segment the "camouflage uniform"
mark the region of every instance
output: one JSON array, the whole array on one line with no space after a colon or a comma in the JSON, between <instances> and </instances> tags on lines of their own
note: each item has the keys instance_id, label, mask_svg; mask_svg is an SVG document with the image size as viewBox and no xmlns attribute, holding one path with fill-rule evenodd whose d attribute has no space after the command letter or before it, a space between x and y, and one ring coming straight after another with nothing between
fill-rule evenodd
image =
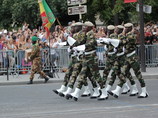
<instances>
[{"instance_id":1,"label":"camouflage uniform","mask_svg":"<svg viewBox=\"0 0 158 118\"><path fill-rule=\"evenodd\" d=\"M123 40L123 43L125 43L125 47L126 51L125 49L126 58L127 58L125 63L123 67L123 72L126 77L128 77L128 74L131 68L133 69L135 74L139 81L141 85L141 87L145 87L145 83L143 77L142 79L142 75L140 69L140 65L138 61L138 58L135 51L136 51L136 46L137 48L136 41L136 37L134 33L130 32L128 32L125 37L125 40ZM131 78L130 76L129 78Z\"/></svg>"},{"instance_id":2,"label":"camouflage uniform","mask_svg":"<svg viewBox=\"0 0 158 118\"><path fill-rule=\"evenodd\" d=\"M74 69L76 62L77 64L78 59L77 61L76 53L73 51L70 52L71 59L70 63L68 67L68 69L65 75L63 83L64 86L67 86L68 84L73 71L73 67ZM73 38L76 39L77 37L77 33L73 35Z\"/></svg>"},{"instance_id":3,"label":"camouflage uniform","mask_svg":"<svg viewBox=\"0 0 158 118\"><path fill-rule=\"evenodd\" d=\"M92 81L92 85L95 89L97 86L95 83L95 81L97 81L101 88L105 88L104 87L101 76L100 76L98 67L98 63L97 63L98 61L96 53L97 43L94 36L94 33L91 29L91 31L87 32L86 37L84 38L80 41L75 42L74 47L80 45L85 44L85 55L83 57L82 63L82 67L81 71L79 75L79 78L77 88L81 89L82 87L82 85L86 83L87 72L90 71L91 75L92 73L91 83Z\"/></svg>"},{"instance_id":4,"label":"camouflage uniform","mask_svg":"<svg viewBox=\"0 0 158 118\"><path fill-rule=\"evenodd\" d=\"M39 73L42 77L47 78L47 77L43 71L41 69L42 62L41 61L40 48L38 44L34 44L36 45L33 45L32 51L30 57L30 61L32 61L32 68L30 78L30 80L33 80L34 76L35 73Z\"/></svg>"},{"instance_id":5,"label":"camouflage uniform","mask_svg":"<svg viewBox=\"0 0 158 118\"><path fill-rule=\"evenodd\" d=\"M105 67L103 72L104 84L106 84L107 78L110 72L110 71L114 65L116 58L116 52L114 50L114 46L111 44L107 45L107 47L108 51L106 55L107 59L106 57L106 62ZM113 33L113 34L110 35L109 38L116 39L117 37L117 35ZM111 78L116 78L116 75L113 71L111 75L113 77Z\"/></svg>"},{"instance_id":6,"label":"camouflage uniform","mask_svg":"<svg viewBox=\"0 0 158 118\"><path fill-rule=\"evenodd\" d=\"M123 42L119 44L119 47L117 47L117 55L116 60L114 64L114 66L112 70L113 70L112 75L110 79L109 85L111 85L111 87L114 83L116 79L116 75L120 76L118 77L124 79L126 79L122 76L124 76L121 70L121 69L125 63L126 59L124 52L124 50L123 49L125 44ZM130 71L126 74L126 76L130 81L131 85L134 85L135 83L134 79L133 79L131 74ZM119 34L118 36L118 40L119 38L122 42L124 40L125 36L123 34ZM122 86L123 85L125 81L121 82L123 81L120 81L119 86Z\"/></svg>"}]
</instances>

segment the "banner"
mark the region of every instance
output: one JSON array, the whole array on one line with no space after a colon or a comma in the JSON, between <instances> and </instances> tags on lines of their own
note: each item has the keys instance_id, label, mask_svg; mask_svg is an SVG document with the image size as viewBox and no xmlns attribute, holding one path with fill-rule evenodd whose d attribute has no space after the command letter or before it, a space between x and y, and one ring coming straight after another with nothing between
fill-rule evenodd
<instances>
[{"instance_id":1,"label":"banner","mask_svg":"<svg viewBox=\"0 0 158 118\"><path fill-rule=\"evenodd\" d=\"M49 31L52 25L55 21L56 19L54 15L48 5L45 0L38 0L39 5L40 9L40 13L42 20L42 24L45 29L47 33L47 36L49 36Z\"/></svg>"},{"instance_id":2,"label":"banner","mask_svg":"<svg viewBox=\"0 0 158 118\"><path fill-rule=\"evenodd\" d=\"M137 0L124 0L124 4L125 3L137 2Z\"/></svg>"}]
</instances>

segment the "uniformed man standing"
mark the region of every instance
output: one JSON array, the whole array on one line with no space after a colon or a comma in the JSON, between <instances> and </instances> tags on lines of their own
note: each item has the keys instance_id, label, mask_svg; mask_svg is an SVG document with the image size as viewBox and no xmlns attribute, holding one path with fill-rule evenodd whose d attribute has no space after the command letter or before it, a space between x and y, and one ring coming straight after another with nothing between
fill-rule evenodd
<instances>
[{"instance_id":1,"label":"uniformed man standing","mask_svg":"<svg viewBox=\"0 0 158 118\"><path fill-rule=\"evenodd\" d=\"M32 45L33 43L32 51L30 57L28 57L29 61L33 62L32 63L31 71L30 80L28 84L33 84L33 80L34 76L35 73L39 73L41 77L43 77L45 80L45 84L49 79L41 69L42 64L41 59L41 55L39 54L41 54L39 45L38 44L38 37L34 36L32 38Z\"/></svg>"}]
</instances>

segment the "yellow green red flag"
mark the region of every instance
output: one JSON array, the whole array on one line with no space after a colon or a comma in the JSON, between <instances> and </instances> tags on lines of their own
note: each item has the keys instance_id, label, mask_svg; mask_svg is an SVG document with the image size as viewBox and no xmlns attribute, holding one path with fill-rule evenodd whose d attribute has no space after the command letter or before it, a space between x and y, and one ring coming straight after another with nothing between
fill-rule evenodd
<instances>
[{"instance_id":1,"label":"yellow green red flag","mask_svg":"<svg viewBox=\"0 0 158 118\"><path fill-rule=\"evenodd\" d=\"M55 21L56 19L54 15L48 5L45 0L38 0L39 5L40 9L40 13L42 20L42 24L45 29L47 33L47 35L49 35L49 31L52 25Z\"/></svg>"}]
</instances>

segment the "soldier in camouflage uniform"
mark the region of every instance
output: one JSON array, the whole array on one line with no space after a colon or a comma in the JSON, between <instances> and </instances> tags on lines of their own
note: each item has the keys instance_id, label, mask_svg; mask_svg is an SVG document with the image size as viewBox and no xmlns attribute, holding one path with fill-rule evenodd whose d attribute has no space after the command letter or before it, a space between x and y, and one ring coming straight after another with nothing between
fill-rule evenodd
<instances>
[{"instance_id":1,"label":"soldier in camouflage uniform","mask_svg":"<svg viewBox=\"0 0 158 118\"><path fill-rule=\"evenodd\" d=\"M74 65L77 61L76 54L74 52L70 51L69 53L70 53L71 60L69 65L68 68L67 72L66 72L63 83L60 88L61 89L58 89L52 90L57 94L65 91L71 76L73 71L73 67ZM75 24L72 24L71 29L72 36L74 33L75 35Z\"/></svg>"},{"instance_id":2,"label":"soldier in camouflage uniform","mask_svg":"<svg viewBox=\"0 0 158 118\"><path fill-rule=\"evenodd\" d=\"M106 83L107 79L110 72L110 71L114 65L114 64L116 57L116 52L115 47L111 44L106 44L105 47L106 52L107 50L106 56L106 60L105 67L103 72L104 86ZM116 39L117 37L118 36L114 33L115 27L112 25L110 25L107 27L108 31L108 36L109 34L108 38ZM116 77L114 73L113 72L111 76L114 78ZM107 89L104 90L107 92ZM101 100L103 99L98 99Z\"/></svg>"},{"instance_id":3,"label":"soldier in camouflage uniform","mask_svg":"<svg viewBox=\"0 0 158 118\"><path fill-rule=\"evenodd\" d=\"M33 46L31 54L29 58L28 57L29 61L32 61L31 73L30 78L30 82L27 84L33 84L33 80L34 76L35 73L39 73L41 77L45 78L45 84L49 79L41 69L42 64L41 59L40 52L40 48L37 42L38 41L38 37L34 36L32 38L32 42Z\"/></svg>"},{"instance_id":4,"label":"soldier in camouflage uniform","mask_svg":"<svg viewBox=\"0 0 158 118\"><path fill-rule=\"evenodd\" d=\"M106 57L106 62L105 67L103 73L103 77L105 80L105 84L107 80L107 78L108 76L110 71L114 64L116 57L116 52L115 47L111 44L107 45L106 46L107 50ZM115 27L112 25L110 25L107 27L109 35L108 38L115 39L117 39L117 35L114 33ZM113 76L112 74L111 76Z\"/></svg>"},{"instance_id":5,"label":"soldier in camouflage uniform","mask_svg":"<svg viewBox=\"0 0 158 118\"><path fill-rule=\"evenodd\" d=\"M85 30L84 28L86 35L86 37L80 41L76 41L74 45L73 44L72 48L78 46L78 45L82 45L85 44L85 53L83 57L82 66L82 67L79 77L78 83L76 88L74 92L70 94L69 93L69 98L73 98L76 102L78 100L80 91L81 91L82 86L86 81L86 79L87 75L86 75L88 70L90 70L90 71L92 75L92 81L96 81L97 81L100 86L101 90L102 90L105 88L103 82L103 81L99 73L98 65L97 61L98 62L96 53L97 43L94 36L93 27L94 25L90 22L89 21L84 23L85 25ZM93 88L94 88L94 92L92 96L90 97L93 98L97 98L99 95L99 91L96 85L94 84L92 84ZM106 99L106 97L103 98ZM95 82L91 82L93 83ZM103 91L101 91L103 92L105 91Z\"/></svg>"},{"instance_id":6,"label":"soldier in camouflage uniform","mask_svg":"<svg viewBox=\"0 0 158 118\"><path fill-rule=\"evenodd\" d=\"M125 29L126 27L125 31L126 35L125 34L125 39L124 41L126 45L125 46L125 52L127 60L123 68L123 72L125 75L126 76L130 70L132 68L136 76L140 83L142 90L141 94L137 97L140 98L144 98L148 97L148 92L147 94L145 82L142 76L140 69L140 64L138 60L138 58L136 54L136 46L137 48L136 40L136 36L132 30L133 30L133 24L129 23L128 23L126 24L125 25ZM132 87L132 89L136 89L134 85L135 85L135 83ZM137 90L136 91L137 93Z\"/></svg>"}]
</instances>

